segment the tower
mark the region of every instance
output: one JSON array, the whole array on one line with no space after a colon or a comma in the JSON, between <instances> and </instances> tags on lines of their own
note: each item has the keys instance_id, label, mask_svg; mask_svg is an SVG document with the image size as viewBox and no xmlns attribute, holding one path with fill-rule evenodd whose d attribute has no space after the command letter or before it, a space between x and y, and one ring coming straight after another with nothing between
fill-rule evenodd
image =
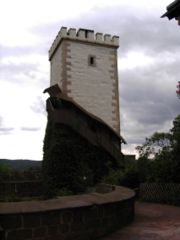
<instances>
[{"instance_id":1,"label":"tower","mask_svg":"<svg viewBox=\"0 0 180 240\"><path fill-rule=\"evenodd\" d=\"M64 94L71 98L89 112L100 118L119 134L120 134L119 100L118 85L117 54L117 50L119 46L119 37L115 36L111 37L112 35L99 33L94 34L94 31L85 29L81 29L77 30L73 28L68 29L64 27L62 27L52 45L49 51L49 58L51 65L51 79L50 84L53 85L58 84Z\"/></svg>"}]
</instances>

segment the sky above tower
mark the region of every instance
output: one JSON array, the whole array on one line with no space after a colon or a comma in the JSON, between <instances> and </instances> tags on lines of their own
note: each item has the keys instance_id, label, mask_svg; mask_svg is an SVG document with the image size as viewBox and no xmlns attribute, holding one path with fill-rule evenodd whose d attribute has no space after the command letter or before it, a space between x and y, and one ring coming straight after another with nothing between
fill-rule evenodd
<instances>
[{"instance_id":1,"label":"sky above tower","mask_svg":"<svg viewBox=\"0 0 180 240\"><path fill-rule=\"evenodd\" d=\"M107 0L78 0L74 1L70 0L65 1L53 0L26 0L0 0L1 5L0 14L0 108L0 158L21 159L28 159L41 160L44 134L46 125L45 99L48 97L41 92L50 85L50 67L48 59L48 51L61 26L92 29L96 31L120 36L120 46L118 52L118 63L121 121L121 134L126 140L128 144L123 147L125 153L134 153L136 145L143 143L144 139L157 131L168 131L172 124L172 120L179 114L180 106L179 100L176 95L176 86L180 78L179 68L180 64L180 28L174 20L170 21L159 18L165 11L171 0L152 0L150 4L145 0Z\"/></svg>"}]
</instances>

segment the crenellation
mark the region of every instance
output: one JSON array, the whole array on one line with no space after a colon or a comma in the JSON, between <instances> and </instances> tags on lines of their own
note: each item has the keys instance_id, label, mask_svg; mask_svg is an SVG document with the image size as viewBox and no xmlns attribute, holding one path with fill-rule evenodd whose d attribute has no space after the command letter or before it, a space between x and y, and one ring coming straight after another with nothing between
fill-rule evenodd
<instances>
[{"instance_id":1,"label":"crenellation","mask_svg":"<svg viewBox=\"0 0 180 240\"><path fill-rule=\"evenodd\" d=\"M112 39L110 34L105 34L104 37L104 42L109 43L113 42L111 41Z\"/></svg>"},{"instance_id":2,"label":"crenellation","mask_svg":"<svg viewBox=\"0 0 180 240\"><path fill-rule=\"evenodd\" d=\"M101 33L96 33L96 41L98 41L102 42L103 40L103 34Z\"/></svg>"},{"instance_id":3,"label":"crenellation","mask_svg":"<svg viewBox=\"0 0 180 240\"><path fill-rule=\"evenodd\" d=\"M91 41L95 41L94 32L95 31L90 30L86 30L87 32L87 40Z\"/></svg>"},{"instance_id":4,"label":"crenellation","mask_svg":"<svg viewBox=\"0 0 180 240\"><path fill-rule=\"evenodd\" d=\"M85 30L83 29L79 29L77 32L77 37L79 37L81 39L85 39L86 38L85 34Z\"/></svg>"},{"instance_id":5,"label":"crenellation","mask_svg":"<svg viewBox=\"0 0 180 240\"><path fill-rule=\"evenodd\" d=\"M67 29L67 27L61 27L61 28L52 45L49 51L49 59L51 59L58 46L62 40L63 38L78 41L86 41L86 42L99 44L113 46L115 47L119 47L119 37L117 36L111 36L110 34L106 34L98 33L95 34L93 30L85 29L79 28L81 29L76 30L75 28L71 28Z\"/></svg>"},{"instance_id":6,"label":"crenellation","mask_svg":"<svg viewBox=\"0 0 180 240\"><path fill-rule=\"evenodd\" d=\"M117 36L113 36L112 38L112 42L116 45L119 45L119 37Z\"/></svg>"},{"instance_id":7,"label":"crenellation","mask_svg":"<svg viewBox=\"0 0 180 240\"><path fill-rule=\"evenodd\" d=\"M66 37L67 35L67 27L62 27L59 32L58 35L60 35L62 37Z\"/></svg>"},{"instance_id":8,"label":"crenellation","mask_svg":"<svg viewBox=\"0 0 180 240\"><path fill-rule=\"evenodd\" d=\"M76 29L74 28L70 28L67 33L67 36L69 36L69 38L76 38L77 34L76 33Z\"/></svg>"}]
</instances>

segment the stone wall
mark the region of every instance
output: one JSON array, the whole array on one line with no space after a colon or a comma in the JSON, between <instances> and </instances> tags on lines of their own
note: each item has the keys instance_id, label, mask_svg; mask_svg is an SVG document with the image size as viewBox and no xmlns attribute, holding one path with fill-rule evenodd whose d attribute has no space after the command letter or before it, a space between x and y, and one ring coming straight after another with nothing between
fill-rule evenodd
<instances>
[{"instance_id":1,"label":"stone wall","mask_svg":"<svg viewBox=\"0 0 180 240\"><path fill-rule=\"evenodd\" d=\"M89 112L100 118L110 126L119 134L120 132L119 103L118 83L117 62L117 49L119 45L118 41L118 37L112 37L106 34L103 39L103 35L99 33L94 36L94 31L84 30L76 31L76 29L70 29L68 33L66 28L62 28L54 42L49 52L49 55L51 63L51 86L58 83L63 93L66 94L74 100ZM93 59L91 64L91 58Z\"/></svg>"},{"instance_id":2,"label":"stone wall","mask_svg":"<svg viewBox=\"0 0 180 240\"><path fill-rule=\"evenodd\" d=\"M109 34L96 33L95 35L93 30L79 28L81 29L77 30L77 32L75 28L66 29L68 28L62 26L56 37L49 51L49 59L51 59L56 51L58 47L62 41L63 37L65 39L70 39L75 41L88 42L92 44L109 46L114 47L119 47L119 37L117 36L112 36Z\"/></svg>"},{"instance_id":3,"label":"stone wall","mask_svg":"<svg viewBox=\"0 0 180 240\"><path fill-rule=\"evenodd\" d=\"M0 235L2 240L54 240L73 239L77 240L96 239L96 238L107 234L131 222L134 217L134 192L128 189L121 187L115 187L115 190L109 193L102 194L94 192L90 194L78 195L43 201L22 202L14 203L0 203Z\"/></svg>"}]
</instances>

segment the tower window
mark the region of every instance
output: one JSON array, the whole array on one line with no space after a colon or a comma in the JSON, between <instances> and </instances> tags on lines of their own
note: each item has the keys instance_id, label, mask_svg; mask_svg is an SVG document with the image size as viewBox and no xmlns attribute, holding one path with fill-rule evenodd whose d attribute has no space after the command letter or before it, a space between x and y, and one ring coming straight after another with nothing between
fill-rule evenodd
<instances>
[{"instance_id":1,"label":"tower window","mask_svg":"<svg viewBox=\"0 0 180 240\"><path fill-rule=\"evenodd\" d=\"M88 58L88 65L91 66L96 66L96 60L95 56L90 55Z\"/></svg>"}]
</instances>

